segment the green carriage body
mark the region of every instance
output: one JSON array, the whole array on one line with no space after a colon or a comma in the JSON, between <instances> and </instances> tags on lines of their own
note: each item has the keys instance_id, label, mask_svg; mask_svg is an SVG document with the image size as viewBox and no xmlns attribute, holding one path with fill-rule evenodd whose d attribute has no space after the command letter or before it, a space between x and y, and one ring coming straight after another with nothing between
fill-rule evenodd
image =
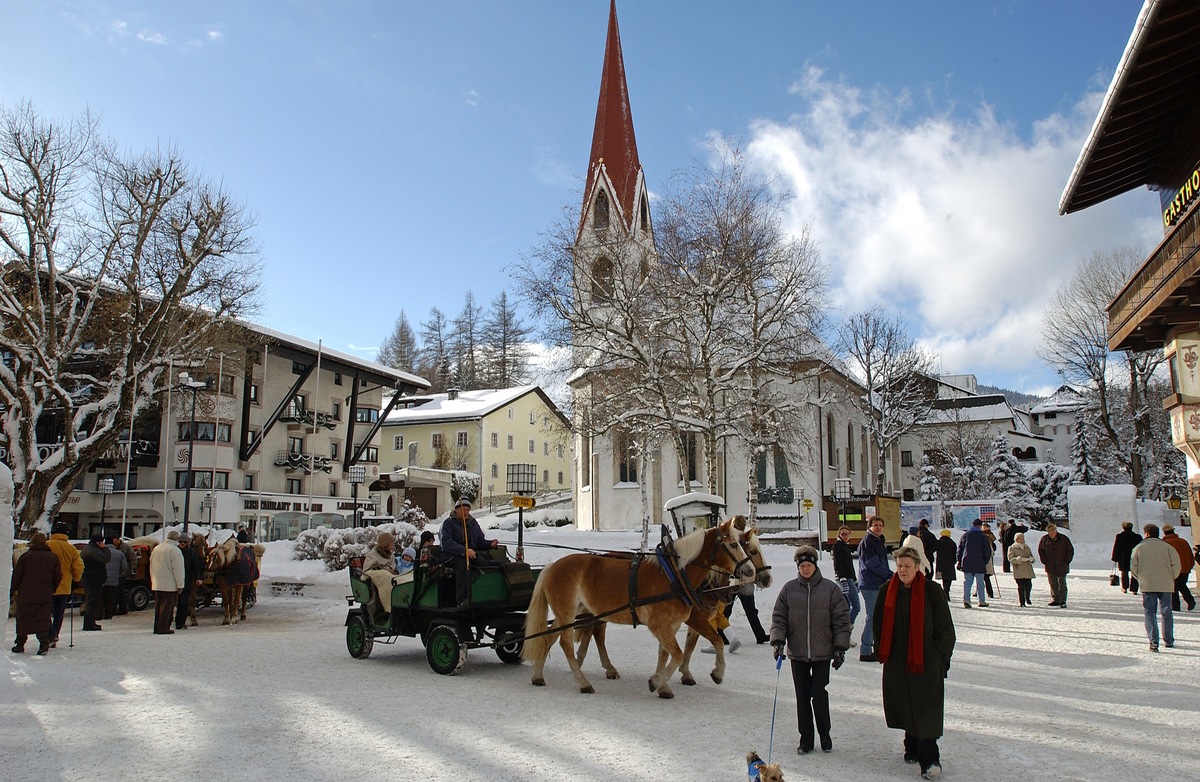
<instances>
[{"instance_id":1,"label":"green carriage body","mask_svg":"<svg viewBox=\"0 0 1200 782\"><path fill-rule=\"evenodd\" d=\"M371 610L376 596L376 585L360 571L358 560L351 563L350 572L351 595L346 598L351 607L346 620L347 646L351 655L360 659L369 656L375 643L393 644L399 637L420 637L425 646L428 663L437 673L456 674L464 667L469 648L493 648L504 663L519 664L525 615L540 568L531 568L528 564L509 561L503 547L492 554L501 567L475 570L471 573L470 600L465 608L454 604L454 575L438 562L438 550L433 546L411 572L411 580L396 584L391 589L389 614Z\"/></svg>"}]
</instances>

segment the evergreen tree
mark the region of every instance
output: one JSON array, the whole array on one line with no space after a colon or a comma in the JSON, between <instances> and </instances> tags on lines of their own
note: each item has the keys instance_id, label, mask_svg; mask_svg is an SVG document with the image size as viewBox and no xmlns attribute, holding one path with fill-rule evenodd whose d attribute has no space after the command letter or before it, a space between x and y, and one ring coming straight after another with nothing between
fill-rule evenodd
<instances>
[{"instance_id":1,"label":"evergreen tree","mask_svg":"<svg viewBox=\"0 0 1200 782\"><path fill-rule=\"evenodd\" d=\"M491 303L491 307L483 322L482 336L483 354L486 367L483 373L489 388L508 388L525 383L528 373L529 350L527 341L532 329L521 320L516 308L507 297L507 293L502 291Z\"/></svg>"},{"instance_id":2,"label":"evergreen tree","mask_svg":"<svg viewBox=\"0 0 1200 782\"><path fill-rule=\"evenodd\" d=\"M413 373L417 371L418 344L416 336L403 309L396 321L392 334L383 340L377 353L376 362L403 371Z\"/></svg>"},{"instance_id":3,"label":"evergreen tree","mask_svg":"<svg viewBox=\"0 0 1200 782\"><path fill-rule=\"evenodd\" d=\"M481 331L483 323L482 308L476 304L473 294L469 289L465 296L463 309L453 322L452 340L454 357L453 362L455 384L462 390L474 390L482 387L478 369L478 360L480 356L481 340Z\"/></svg>"},{"instance_id":4,"label":"evergreen tree","mask_svg":"<svg viewBox=\"0 0 1200 782\"><path fill-rule=\"evenodd\" d=\"M418 363L421 375L432 383L430 391L435 393L445 391L451 383L450 326L447 318L439 308L433 307L430 311L428 320L421 322L420 340L422 345Z\"/></svg>"},{"instance_id":5,"label":"evergreen tree","mask_svg":"<svg viewBox=\"0 0 1200 782\"><path fill-rule=\"evenodd\" d=\"M919 492L921 500L926 501L936 501L942 499L942 492L940 480L937 477L935 469L927 455L925 455L922 462Z\"/></svg>"},{"instance_id":6,"label":"evergreen tree","mask_svg":"<svg viewBox=\"0 0 1200 782\"><path fill-rule=\"evenodd\" d=\"M1007 439L1002 433L995 436L992 448L991 461L985 474L985 484L992 496L1002 501L1002 512L1015 518L1028 518L1032 498L1030 488L1029 480L1025 472L1010 450Z\"/></svg>"},{"instance_id":7,"label":"evergreen tree","mask_svg":"<svg viewBox=\"0 0 1200 782\"><path fill-rule=\"evenodd\" d=\"M1070 477L1070 484L1092 485L1099 482L1096 468L1093 457L1092 428L1090 419L1085 411L1081 410L1076 413L1075 420L1075 433L1072 445L1072 463Z\"/></svg>"}]
</instances>

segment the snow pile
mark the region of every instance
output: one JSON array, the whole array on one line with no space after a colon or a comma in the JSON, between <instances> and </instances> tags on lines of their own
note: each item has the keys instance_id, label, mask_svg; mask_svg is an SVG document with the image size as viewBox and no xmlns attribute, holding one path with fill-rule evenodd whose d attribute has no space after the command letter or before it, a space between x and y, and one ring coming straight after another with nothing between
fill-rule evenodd
<instances>
[{"instance_id":1,"label":"snow pile","mask_svg":"<svg viewBox=\"0 0 1200 782\"><path fill-rule=\"evenodd\" d=\"M1132 484L1095 486L1087 485L1073 485L1068 488L1069 524L1070 537L1076 545L1092 542L1111 542L1124 521L1137 522L1136 501L1136 489Z\"/></svg>"}]
</instances>

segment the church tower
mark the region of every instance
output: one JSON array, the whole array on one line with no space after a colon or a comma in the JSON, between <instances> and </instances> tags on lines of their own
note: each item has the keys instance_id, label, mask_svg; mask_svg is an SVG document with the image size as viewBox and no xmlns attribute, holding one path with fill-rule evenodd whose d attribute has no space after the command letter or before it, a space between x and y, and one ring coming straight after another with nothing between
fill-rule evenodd
<instances>
[{"instance_id":1,"label":"church tower","mask_svg":"<svg viewBox=\"0 0 1200 782\"><path fill-rule=\"evenodd\" d=\"M620 259L612 257L614 247L631 242L645 250L653 249L653 238L647 191L637 148L622 53L615 4L615 0L611 0L609 21L600 89L585 187L579 230L576 238L577 294L594 303L603 304L615 276L620 273Z\"/></svg>"},{"instance_id":2,"label":"church tower","mask_svg":"<svg viewBox=\"0 0 1200 782\"><path fill-rule=\"evenodd\" d=\"M574 295L578 306L591 313L591 317L604 320L628 290L643 280L655 250L647 189L638 154L614 0L611 0L602 74L581 213L574 248ZM589 413L594 396L603 394L596 354L592 338L577 335L574 353L575 372L570 383L575 396L574 413L576 468L574 477L576 525L582 529L600 529L604 524L641 516L637 492L622 491L623 502L614 504L611 487L638 485L629 445L621 432L608 429L594 432ZM647 488L654 503L659 495L654 481Z\"/></svg>"}]
</instances>

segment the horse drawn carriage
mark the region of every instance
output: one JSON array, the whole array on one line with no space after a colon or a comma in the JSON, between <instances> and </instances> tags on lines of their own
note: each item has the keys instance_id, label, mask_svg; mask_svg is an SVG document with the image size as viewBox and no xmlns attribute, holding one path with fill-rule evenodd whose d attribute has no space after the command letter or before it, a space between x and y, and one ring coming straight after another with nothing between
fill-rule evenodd
<instances>
[{"instance_id":1,"label":"horse drawn carriage","mask_svg":"<svg viewBox=\"0 0 1200 782\"><path fill-rule=\"evenodd\" d=\"M408 574L391 578L390 594L380 594L382 588L362 570L362 558L354 558L350 564L351 595L346 597L350 608L345 622L347 648L352 657L363 659L370 655L376 642L392 644L400 637L421 637L429 665L437 674L454 675L464 668L469 648L492 648L504 664L520 664L525 615L540 570L526 563L510 561L504 546L490 551L492 567L472 569L468 604L459 607L454 600L454 571L440 564L440 547L423 548L420 560Z\"/></svg>"}]
</instances>

